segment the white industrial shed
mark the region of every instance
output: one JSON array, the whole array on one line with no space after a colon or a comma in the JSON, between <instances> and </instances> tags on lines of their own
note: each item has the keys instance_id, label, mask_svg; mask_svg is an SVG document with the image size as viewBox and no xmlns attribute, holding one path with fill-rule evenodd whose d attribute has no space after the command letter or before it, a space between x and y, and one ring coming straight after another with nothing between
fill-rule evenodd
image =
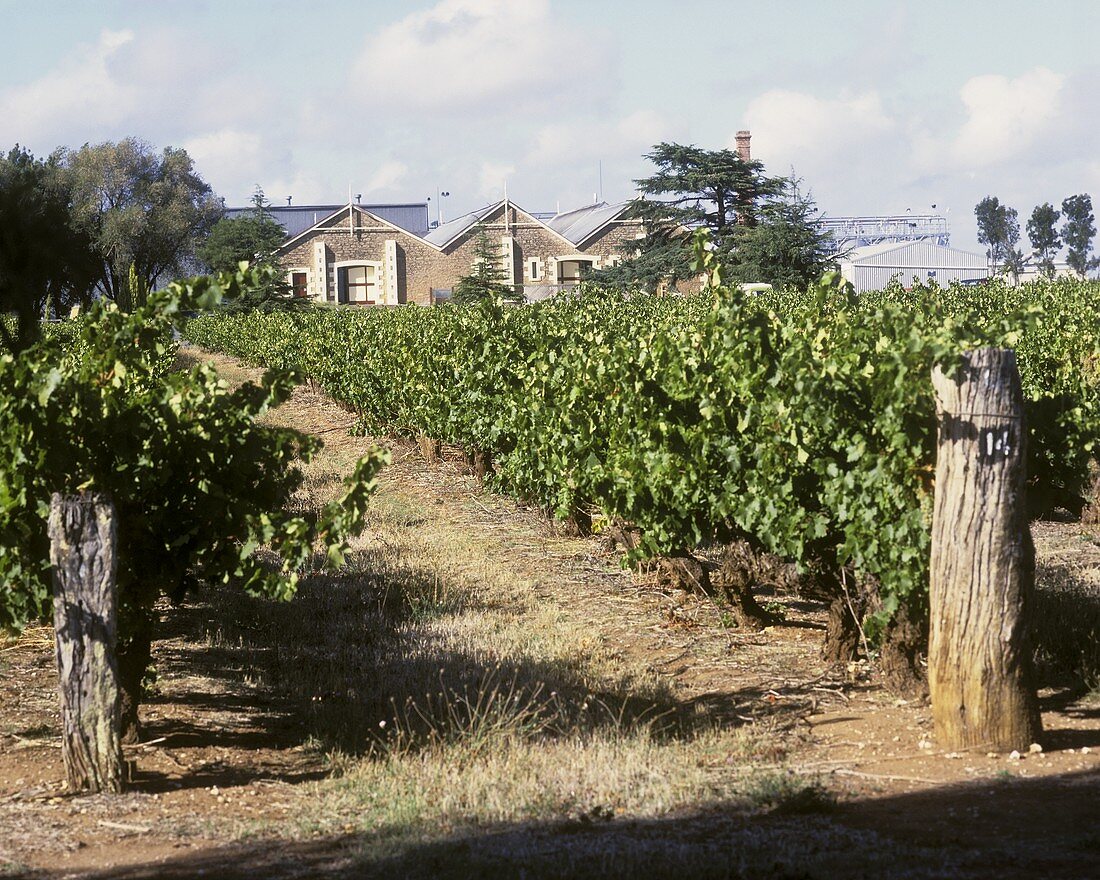
<instances>
[{"instance_id":1,"label":"white industrial shed","mask_svg":"<svg viewBox=\"0 0 1100 880\"><path fill-rule=\"evenodd\" d=\"M839 260L843 277L854 285L858 293L886 288L891 278L896 278L906 287L910 286L915 278L926 284L934 283L946 288L952 281L973 282L989 278L991 273L985 256L954 249L925 240L908 242L886 242L853 249Z\"/></svg>"}]
</instances>

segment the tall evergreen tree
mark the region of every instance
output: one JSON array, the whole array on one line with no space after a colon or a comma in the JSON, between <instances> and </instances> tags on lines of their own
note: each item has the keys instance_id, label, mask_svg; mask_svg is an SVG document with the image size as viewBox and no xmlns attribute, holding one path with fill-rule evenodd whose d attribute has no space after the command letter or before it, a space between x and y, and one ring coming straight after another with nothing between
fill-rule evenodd
<instances>
[{"instance_id":1,"label":"tall evergreen tree","mask_svg":"<svg viewBox=\"0 0 1100 880\"><path fill-rule=\"evenodd\" d=\"M1100 259L1091 257L1092 241L1096 234L1090 194L1079 194L1066 198L1062 203L1062 209L1065 219L1062 234L1067 250L1067 261L1071 268L1082 276L1100 266Z\"/></svg>"},{"instance_id":2,"label":"tall evergreen tree","mask_svg":"<svg viewBox=\"0 0 1100 880\"><path fill-rule=\"evenodd\" d=\"M455 303L464 305L488 301L500 301L522 303L526 300L516 286L507 282L507 274L501 265L501 251L499 245L495 245L487 233L481 229L475 242L475 261L471 273L461 278L454 287L452 296Z\"/></svg>"},{"instance_id":3,"label":"tall evergreen tree","mask_svg":"<svg viewBox=\"0 0 1100 880\"><path fill-rule=\"evenodd\" d=\"M249 288L241 297L226 301L225 308L233 311L257 309L265 310L302 307L305 303L295 297L281 270L277 251L286 239L286 229L271 215L270 207L262 188L257 184L252 199L252 209L246 214L220 219L196 251L196 256L214 272L235 272L243 260L257 267L271 267L280 271L261 276L265 281Z\"/></svg>"},{"instance_id":4,"label":"tall evergreen tree","mask_svg":"<svg viewBox=\"0 0 1100 880\"><path fill-rule=\"evenodd\" d=\"M656 165L656 174L635 181L641 197L632 204L628 217L644 221L645 237L631 244L628 256L619 266L602 270L595 277L601 282L653 290L662 282L672 284L692 278L691 230L706 226L711 232L711 240L719 247L729 247L735 230L744 227L753 228L759 222L764 201L782 194L787 183L785 179L765 176L762 162L741 159L736 152L728 149L713 151L690 145L659 143L645 157Z\"/></svg>"},{"instance_id":5,"label":"tall evergreen tree","mask_svg":"<svg viewBox=\"0 0 1100 880\"><path fill-rule=\"evenodd\" d=\"M720 251L719 261L723 267L725 280L735 282L763 282L791 289L805 289L836 264L831 236L818 226L819 213L812 197L802 192L798 181L791 180L779 195L767 198L760 207L757 224L734 227Z\"/></svg>"},{"instance_id":6,"label":"tall evergreen tree","mask_svg":"<svg viewBox=\"0 0 1100 880\"><path fill-rule=\"evenodd\" d=\"M1063 245L1056 227L1060 214L1049 202L1035 207L1027 225L1027 234L1037 260L1041 275L1052 279L1055 273L1055 257Z\"/></svg>"}]
</instances>

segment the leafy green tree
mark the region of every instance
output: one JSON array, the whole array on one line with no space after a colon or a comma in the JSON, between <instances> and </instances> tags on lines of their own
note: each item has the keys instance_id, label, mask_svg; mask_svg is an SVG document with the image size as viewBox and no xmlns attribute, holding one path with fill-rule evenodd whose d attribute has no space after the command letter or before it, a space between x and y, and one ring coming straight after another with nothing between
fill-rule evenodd
<instances>
[{"instance_id":1,"label":"leafy green tree","mask_svg":"<svg viewBox=\"0 0 1100 880\"><path fill-rule=\"evenodd\" d=\"M719 257L725 271L725 280L734 282L763 282L787 289L805 290L836 264L830 235L818 225L819 213L811 196L802 193L798 182L793 180L787 183L781 193L766 198L759 208L758 221L755 225L735 226L727 237Z\"/></svg>"},{"instance_id":2,"label":"leafy green tree","mask_svg":"<svg viewBox=\"0 0 1100 880\"><path fill-rule=\"evenodd\" d=\"M88 301L96 280L97 261L87 236L69 226L70 200L52 165L35 159L29 152L17 146L4 157L0 157L0 343L11 352L19 352L31 345L38 336L41 319L46 312L62 313L71 307ZM14 313L13 325L3 319L3 313Z\"/></svg>"},{"instance_id":3,"label":"leafy green tree","mask_svg":"<svg viewBox=\"0 0 1100 880\"><path fill-rule=\"evenodd\" d=\"M461 278L454 287L452 295L453 301L458 304L468 304L500 301L521 303L525 301L523 294L515 286L507 282L507 274L502 267L500 250L485 231L481 229L475 242L475 262L471 273Z\"/></svg>"},{"instance_id":4,"label":"leafy green tree","mask_svg":"<svg viewBox=\"0 0 1100 880\"><path fill-rule=\"evenodd\" d=\"M1092 246L1092 241L1096 234L1090 194L1079 194L1066 198L1062 203L1062 209L1065 219L1062 234L1067 250L1067 261L1071 268L1083 277L1090 271L1100 266L1100 259L1089 257Z\"/></svg>"},{"instance_id":5,"label":"leafy green tree","mask_svg":"<svg viewBox=\"0 0 1100 880\"><path fill-rule=\"evenodd\" d=\"M213 272L234 272L241 261L246 261L255 266L277 265L275 253L286 239L286 231L271 214L269 204L261 187L257 185L251 201L252 209L249 213L230 218L224 217L216 222L207 237L197 249L196 254Z\"/></svg>"},{"instance_id":6,"label":"leafy green tree","mask_svg":"<svg viewBox=\"0 0 1100 880\"><path fill-rule=\"evenodd\" d=\"M117 143L87 144L77 150L58 149L51 159L61 168L72 199L72 226L92 239L101 261L98 283L99 291L126 312L136 306L131 297L130 268L147 291L155 288L158 277L182 274L196 248L225 210L208 185L195 171L192 160L184 149L168 147L158 154L150 145L131 137Z\"/></svg>"},{"instance_id":7,"label":"leafy green tree","mask_svg":"<svg viewBox=\"0 0 1100 880\"><path fill-rule=\"evenodd\" d=\"M995 271L1002 271L1012 274L1017 281L1023 265L1023 254L1017 247L1020 236L1018 213L1015 209L1001 204L997 197L987 196L974 207L978 228L978 242L987 246L987 256Z\"/></svg>"},{"instance_id":8,"label":"leafy green tree","mask_svg":"<svg viewBox=\"0 0 1100 880\"><path fill-rule=\"evenodd\" d=\"M199 581L236 584L253 594L288 599L294 594L300 569L313 565L318 548L338 565L348 537L359 529L383 454L374 452L358 463L339 498L319 511L292 511L289 501L303 481L297 462L309 460L322 445L316 437L256 422L258 416L287 397L295 385L293 374L269 372L260 385L248 384L231 391L208 365L185 371L172 370L175 349L170 340L185 311L213 307L222 295L238 296L241 288L263 281L259 272L240 272L174 284L150 296L148 304L128 315L97 300L68 336L51 333L16 358L0 358L0 627L16 627L46 612L51 590L46 518L52 493L102 492L112 497L118 514L119 670L123 701L123 729L132 738L137 732L137 709L156 620L153 605L162 594L178 600ZM264 560L255 552L263 546L275 555Z\"/></svg>"},{"instance_id":9,"label":"leafy green tree","mask_svg":"<svg viewBox=\"0 0 1100 880\"><path fill-rule=\"evenodd\" d=\"M243 261L257 267L272 267L281 271L271 274L267 283L250 288L245 295L224 304L231 310L298 308L305 303L295 298L290 286L283 277L276 252L286 239L286 231L271 214L269 204L261 187L257 185L252 200L252 211L243 215L219 220L196 251L196 256L214 272L234 272Z\"/></svg>"},{"instance_id":10,"label":"leafy green tree","mask_svg":"<svg viewBox=\"0 0 1100 880\"><path fill-rule=\"evenodd\" d=\"M1054 259L1062 245L1056 226L1061 215L1051 204L1045 203L1035 207L1027 225L1027 235L1036 256L1040 272L1044 277L1053 278L1055 273Z\"/></svg>"},{"instance_id":11,"label":"leafy green tree","mask_svg":"<svg viewBox=\"0 0 1100 880\"><path fill-rule=\"evenodd\" d=\"M643 221L646 237L630 245L629 258L619 265L596 273L595 280L616 285L653 289L662 281L672 284L695 277L692 267L692 229L707 227L717 248L727 249L731 243L727 240L738 228L757 226L765 200L782 195L787 185L786 179L765 176L762 162L742 160L736 152L728 149L713 151L695 146L661 142L645 157L657 166L655 175L635 181L641 196L631 207L629 217Z\"/></svg>"}]
</instances>

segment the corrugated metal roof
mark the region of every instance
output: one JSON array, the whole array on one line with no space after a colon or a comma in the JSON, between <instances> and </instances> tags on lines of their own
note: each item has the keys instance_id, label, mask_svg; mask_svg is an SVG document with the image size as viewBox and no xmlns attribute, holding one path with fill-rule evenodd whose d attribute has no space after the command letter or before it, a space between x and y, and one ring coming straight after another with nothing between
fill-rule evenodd
<instances>
[{"instance_id":1,"label":"corrugated metal roof","mask_svg":"<svg viewBox=\"0 0 1100 880\"><path fill-rule=\"evenodd\" d=\"M609 222L615 219L626 210L630 203L626 202L611 204L601 202L570 211L560 213L547 221L547 225L559 234L575 244L580 244Z\"/></svg>"},{"instance_id":2,"label":"corrugated metal roof","mask_svg":"<svg viewBox=\"0 0 1100 880\"><path fill-rule=\"evenodd\" d=\"M501 206L502 202L496 202L473 211L438 226L423 236L425 240L440 248L444 247L472 226L486 218Z\"/></svg>"},{"instance_id":3,"label":"corrugated metal roof","mask_svg":"<svg viewBox=\"0 0 1100 880\"><path fill-rule=\"evenodd\" d=\"M426 202L418 203L378 204L362 204L358 207L418 236L424 236L428 229L428 210ZM288 238L293 238L313 226L333 213L347 207L346 203L334 205L273 206L268 209L272 217L286 229ZM252 211L253 207L226 208L225 217L235 217L245 215Z\"/></svg>"},{"instance_id":4,"label":"corrugated metal roof","mask_svg":"<svg viewBox=\"0 0 1100 880\"><path fill-rule=\"evenodd\" d=\"M939 245L931 241L910 242L887 242L856 248L842 258L842 262L858 265L897 268L938 268L942 267L983 268L987 266L986 256Z\"/></svg>"}]
</instances>

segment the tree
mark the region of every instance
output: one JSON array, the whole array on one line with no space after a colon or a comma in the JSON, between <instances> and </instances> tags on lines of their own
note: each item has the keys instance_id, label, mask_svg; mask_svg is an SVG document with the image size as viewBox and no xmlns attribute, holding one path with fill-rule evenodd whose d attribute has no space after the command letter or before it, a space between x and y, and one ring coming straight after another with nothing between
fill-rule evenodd
<instances>
[{"instance_id":1,"label":"tree","mask_svg":"<svg viewBox=\"0 0 1100 880\"><path fill-rule=\"evenodd\" d=\"M96 281L97 263L89 238L69 226L70 205L68 196L53 166L34 158L29 152L17 146L4 157L0 157L0 313L13 312L16 318L12 328L0 316L0 342L13 354L25 349L37 339L41 319L48 311L59 315L74 305L87 302Z\"/></svg>"},{"instance_id":2,"label":"tree","mask_svg":"<svg viewBox=\"0 0 1100 880\"><path fill-rule=\"evenodd\" d=\"M223 217L215 223L206 239L196 248L196 256L211 270L217 272L234 272L243 261L255 267L271 267L280 271L271 274L266 283L249 288L245 295L226 304L232 310L296 308L303 303L294 297L292 290L283 277L276 252L286 239L286 230L273 217L262 188L257 184L252 200L252 210L247 214L230 218Z\"/></svg>"},{"instance_id":3,"label":"tree","mask_svg":"<svg viewBox=\"0 0 1100 880\"><path fill-rule=\"evenodd\" d=\"M1001 204L996 197L988 196L976 205L975 212L978 228L978 241L988 247L986 255L995 271L1004 271L1012 274L1017 281L1022 268L1023 256L1017 246L1020 236L1018 219L1018 213L1015 209Z\"/></svg>"},{"instance_id":4,"label":"tree","mask_svg":"<svg viewBox=\"0 0 1100 880\"><path fill-rule=\"evenodd\" d=\"M234 272L241 261L246 261L254 266L277 265L275 253L286 239L286 231L274 218L269 210L270 206L261 187L257 184L252 200L252 210L247 214L230 218L223 217L215 223L207 237L196 250L196 255L214 272Z\"/></svg>"},{"instance_id":5,"label":"tree","mask_svg":"<svg viewBox=\"0 0 1100 880\"><path fill-rule=\"evenodd\" d=\"M819 213L811 196L802 194L798 181L790 180L779 195L766 198L760 207L756 225L734 227L719 258L723 265L725 280L736 282L763 282L791 289L803 290L815 282L828 270L836 265L830 235L818 226Z\"/></svg>"},{"instance_id":6,"label":"tree","mask_svg":"<svg viewBox=\"0 0 1100 880\"><path fill-rule=\"evenodd\" d=\"M502 301L522 304L525 300L523 294L515 286L506 282L507 274L501 266L500 246L496 246L485 231L481 229L475 243L475 262L471 274L461 277L453 289L453 301L458 304L469 304L490 301Z\"/></svg>"},{"instance_id":7,"label":"tree","mask_svg":"<svg viewBox=\"0 0 1100 880\"><path fill-rule=\"evenodd\" d=\"M192 160L184 149L166 147L160 155L143 142L131 137L120 142L86 145L75 151L61 148L51 158L63 171L72 199L72 225L91 239L100 257L99 290L126 312L136 306L130 290L130 268L147 291L155 288L158 277L182 273L197 246L224 211L208 184L195 172Z\"/></svg>"},{"instance_id":8,"label":"tree","mask_svg":"<svg viewBox=\"0 0 1100 880\"><path fill-rule=\"evenodd\" d=\"M786 179L766 177L762 162L742 159L732 150L709 151L695 146L662 142L645 156L658 167L655 175L634 181L642 195L631 207L629 217L643 221L646 237L631 245L630 257L618 266L599 271L594 278L605 283L653 289L661 280L671 284L692 278L691 230L702 227L709 228L716 248L729 247L727 239L737 228L757 226L765 200L782 195L787 184Z\"/></svg>"},{"instance_id":9,"label":"tree","mask_svg":"<svg viewBox=\"0 0 1100 880\"><path fill-rule=\"evenodd\" d=\"M1092 240L1096 234L1090 194L1079 194L1066 198L1062 203L1062 209L1065 219L1062 234L1067 250L1067 262L1072 269L1082 276L1100 265L1100 258L1090 258L1089 254L1092 248Z\"/></svg>"},{"instance_id":10,"label":"tree","mask_svg":"<svg viewBox=\"0 0 1100 880\"><path fill-rule=\"evenodd\" d=\"M111 498L118 514L119 672L124 728L132 738L137 732L137 710L156 620L154 604L162 594L178 601L200 581L235 584L253 594L288 600L295 592L299 570L314 563L318 548L338 565L349 535L359 530L375 474L385 456L375 451L358 463L339 498L318 511L298 511L289 503L304 479L297 462L308 461L322 445L316 437L256 422L256 417L288 397L296 382L290 373L269 372L261 383L230 389L209 366L173 371L172 334L179 329L184 311L212 307L223 294L233 296L262 278L252 271L176 283L150 296L148 304L129 315L97 301L73 326L73 337L52 333L17 358L0 359L0 609L0 627L16 627L44 613L50 599L47 518L52 493L97 492Z\"/></svg>"},{"instance_id":11,"label":"tree","mask_svg":"<svg viewBox=\"0 0 1100 880\"><path fill-rule=\"evenodd\" d=\"M1051 204L1045 203L1035 207L1027 225L1027 235L1038 261L1041 274L1049 278L1054 277L1055 271L1054 258L1063 245L1056 228L1060 214Z\"/></svg>"}]
</instances>

